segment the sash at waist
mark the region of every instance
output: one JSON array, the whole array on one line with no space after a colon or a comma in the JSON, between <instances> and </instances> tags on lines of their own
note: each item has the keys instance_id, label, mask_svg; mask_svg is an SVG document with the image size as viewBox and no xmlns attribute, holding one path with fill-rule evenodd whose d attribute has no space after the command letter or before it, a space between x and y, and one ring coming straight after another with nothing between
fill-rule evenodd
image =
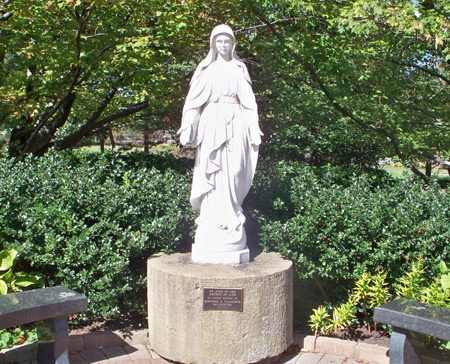
<instances>
[{"instance_id":1,"label":"sash at waist","mask_svg":"<svg viewBox=\"0 0 450 364\"><path fill-rule=\"evenodd\" d=\"M237 96L222 96L219 100L215 101L209 101L212 103L222 103L235 104L239 104L239 100Z\"/></svg>"}]
</instances>

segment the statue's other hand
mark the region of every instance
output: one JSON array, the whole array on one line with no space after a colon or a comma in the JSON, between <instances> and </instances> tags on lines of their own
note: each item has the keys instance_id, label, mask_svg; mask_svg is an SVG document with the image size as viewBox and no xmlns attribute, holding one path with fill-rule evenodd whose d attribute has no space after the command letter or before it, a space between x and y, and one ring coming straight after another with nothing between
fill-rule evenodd
<instances>
[{"instance_id":1,"label":"statue's other hand","mask_svg":"<svg viewBox=\"0 0 450 364\"><path fill-rule=\"evenodd\" d=\"M251 144L258 145L262 144L261 143L261 137L263 134L258 126L254 125L253 125L249 127L250 138Z\"/></svg>"},{"instance_id":2,"label":"statue's other hand","mask_svg":"<svg viewBox=\"0 0 450 364\"><path fill-rule=\"evenodd\" d=\"M182 145L186 145L190 143L191 129L191 128L192 127L184 125L186 126L182 126L176 133L180 135L180 142Z\"/></svg>"}]
</instances>

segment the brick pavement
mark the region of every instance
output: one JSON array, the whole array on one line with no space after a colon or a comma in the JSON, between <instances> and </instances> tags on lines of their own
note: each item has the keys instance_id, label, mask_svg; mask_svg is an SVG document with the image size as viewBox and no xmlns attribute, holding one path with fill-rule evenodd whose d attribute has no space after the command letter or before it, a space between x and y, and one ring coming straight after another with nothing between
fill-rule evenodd
<instances>
[{"instance_id":1,"label":"brick pavement","mask_svg":"<svg viewBox=\"0 0 450 364\"><path fill-rule=\"evenodd\" d=\"M97 363L106 364L158 364L171 363L162 358L156 353L148 349L142 345L136 346L114 347L112 348L98 349L96 354L94 349L85 350L78 353L74 353L70 354L70 360L71 364L93 364ZM344 356L307 352L300 352L296 354L283 354L277 363L282 364L372 364L361 360L350 359Z\"/></svg>"},{"instance_id":2,"label":"brick pavement","mask_svg":"<svg viewBox=\"0 0 450 364\"><path fill-rule=\"evenodd\" d=\"M147 347L143 345L125 345L127 346L108 347L104 348L83 350L84 351L70 353L69 358L71 364L89 364L93 363L110 364L114 363L115 364L156 364L169 363L162 359L155 353L147 349Z\"/></svg>"},{"instance_id":3,"label":"brick pavement","mask_svg":"<svg viewBox=\"0 0 450 364\"><path fill-rule=\"evenodd\" d=\"M148 336L146 330L141 330L130 333L123 334L116 332L108 332L92 333L81 335L71 335L69 346L70 364L159 364L170 363L148 348ZM353 348L346 342L338 339L324 338L318 338L297 334L294 337L294 345L279 357L277 361L273 359L261 361L260 364L389 364L389 358L386 354L387 348L373 345L355 343ZM36 358L37 344L19 346L10 350L0 352L0 364L18 363L23 364L36 364L36 360L29 360Z\"/></svg>"}]
</instances>

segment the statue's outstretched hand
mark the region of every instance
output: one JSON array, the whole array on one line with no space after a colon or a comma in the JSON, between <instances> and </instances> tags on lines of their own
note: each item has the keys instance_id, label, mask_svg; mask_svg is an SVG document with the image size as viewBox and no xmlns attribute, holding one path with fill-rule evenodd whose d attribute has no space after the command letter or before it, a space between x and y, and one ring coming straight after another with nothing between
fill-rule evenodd
<instances>
[{"instance_id":1,"label":"statue's outstretched hand","mask_svg":"<svg viewBox=\"0 0 450 364\"><path fill-rule=\"evenodd\" d=\"M191 140L191 126L189 125L182 125L182 126L177 132L180 136L180 142L183 146L184 145L190 144Z\"/></svg>"}]
</instances>

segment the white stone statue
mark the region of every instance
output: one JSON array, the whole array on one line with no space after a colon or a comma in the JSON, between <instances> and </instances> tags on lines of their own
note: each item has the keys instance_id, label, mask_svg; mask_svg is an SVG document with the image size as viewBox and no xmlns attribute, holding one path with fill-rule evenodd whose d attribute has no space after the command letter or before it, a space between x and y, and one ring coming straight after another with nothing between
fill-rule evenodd
<instances>
[{"instance_id":1,"label":"white stone statue","mask_svg":"<svg viewBox=\"0 0 450 364\"><path fill-rule=\"evenodd\" d=\"M212 32L210 42L210 52L198 66L190 84L190 89L185 102L181 127L178 132L180 136L180 142L184 145L196 146L197 150L190 201L194 209L201 210L196 220L197 228L192 251L192 261L200 263L236 264L249 261L249 252L246 246L246 236L244 228L245 218L241 206L251 186L256 166L259 146L262 134L259 127L256 101L252 90L250 77L245 65L237 56L235 50L235 38L232 29L226 25L218 25Z\"/></svg>"}]
</instances>

